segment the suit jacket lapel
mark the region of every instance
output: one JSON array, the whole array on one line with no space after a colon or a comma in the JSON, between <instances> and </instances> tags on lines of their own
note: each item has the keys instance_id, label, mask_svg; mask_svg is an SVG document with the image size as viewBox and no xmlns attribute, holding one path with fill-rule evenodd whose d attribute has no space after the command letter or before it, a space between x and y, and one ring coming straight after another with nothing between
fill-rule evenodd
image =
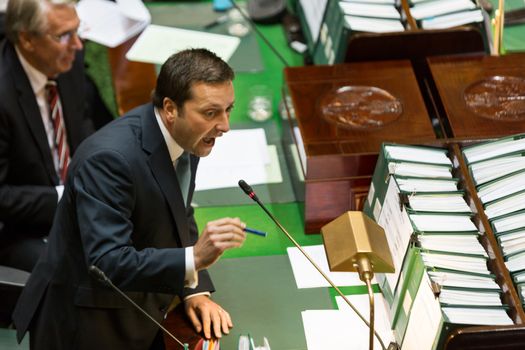
<instances>
[{"instance_id":1,"label":"suit jacket lapel","mask_svg":"<svg viewBox=\"0 0 525 350\"><path fill-rule=\"evenodd\" d=\"M152 105L147 105L148 111L142 115L142 136L143 148L149 155L148 161L152 172L162 191L166 199L175 222L181 243L184 247L191 244L189 234L189 226L186 214L186 208L183 201L183 197L180 188L163 136L158 125L154 114Z\"/></svg>"},{"instance_id":2,"label":"suit jacket lapel","mask_svg":"<svg viewBox=\"0 0 525 350\"><path fill-rule=\"evenodd\" d=\"M58 176L54 167L49 146L47 139L47 135L42 121L42 117L29 81L17 57L13 47L10 45L6 48L8 61L13 68L12 77L15 87L19 94L19 102L23 115L32 134L38 146L41 155L44 161L45 166L52 183L58 184Z\"/></svg>"}]
</instances>

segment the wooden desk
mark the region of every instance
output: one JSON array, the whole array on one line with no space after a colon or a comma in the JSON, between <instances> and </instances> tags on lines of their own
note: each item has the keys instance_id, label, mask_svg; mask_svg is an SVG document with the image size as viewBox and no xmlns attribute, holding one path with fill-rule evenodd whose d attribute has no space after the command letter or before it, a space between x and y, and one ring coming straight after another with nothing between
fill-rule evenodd
<instances>
[{"instance_id":1,"label":"wooden desk","mask_svg":"<svg viewBox=\"0 0 525 350\"><path fill-rule=\"evenodd\" d=\"M125 55L139 36L137 36L114 48L110 48L108 52L114 85L115 93L119 116L138 106L151 101L151 94L155 87L156 83L156 73L154 65L140 62L132 62L126 59Z\"/></svg>"},{"instance_id":2,"label":"wooden desk","mask_svg":"<svg viewBox=\"0 0 525 350\"><path fill-rule=\"evenodd\" d=\"M493 327L475 327L460 329L452 333L445 345L445 350L520 350L525 348L525 332L523 327L517 326L501 326L496 329Z\"/></svg>"},{"instance_id":3,"label":"wooden desk","mask_svg":"<svg viewBox=\"0 0 525 350\"><path fill-rule=\"evenodd\" d=\"M171 332L178 339L182 342L188 344L190 349L194 349L197 344L203 337L195 331L190 321L185 312L183 303L179 303L168 315L166 319L163 323L163 326ZM181 346L168 335L164 335L166 350L182 350Z\"/></svg>"},{"instance_id":4,"label":"wooden desk","mask_svg":"<svg viewBox=\"0 0 525 350\"><path fill-rule=\"evenodd\" d=\"M503 56L455 56L433 57L427 59L435 89L435 103L442 109L441 117L443 124L447 124L449 138L490 138L525 132L525 103L523 99L525 92L525 54L510 54ZM511 108L514 113L504 113ZM501 77L500 82L491 78Z\"/></svg>"},{"instance_id":5,"label":"wooden desk","mask_svg":"<svg viewBox=\"0 0 525 350\"><path fill-rule=\"evenodd\" d=\"M364 201L382 142L411 143L425 143L437 139L419 89L418 84L410 61L400 60L398 61L358 62L329 66L314 66L286 68L285 75L288 92L292 100L288 106L289 116L287 130L293 140L298 153L304 155L301 159L301 170L304 176L305 226L306 233L318 233L321 226L348 210L360 210ZM328 118L320 106L327 97L339 88L371 86L382 91L377 93L377 98L372 96L369 100L349 101L347 109L357 111L356 118L349 113L349 119L359 120L360 110L372 119L377 118L378 123L362 121L362 125L345 125ZM382 123L384 111L392 107L397 109L398 113ZM336 100L334 105L343 115L345 106ZM399 106L391 107L392 98L399 102ZM293 131L297 126L302 140L298 140L298 133ZM383 94L390 94L390 97L382 98ZM360 96L366 96L367 92L362 92Z\"/></svg>"}]
</instances>

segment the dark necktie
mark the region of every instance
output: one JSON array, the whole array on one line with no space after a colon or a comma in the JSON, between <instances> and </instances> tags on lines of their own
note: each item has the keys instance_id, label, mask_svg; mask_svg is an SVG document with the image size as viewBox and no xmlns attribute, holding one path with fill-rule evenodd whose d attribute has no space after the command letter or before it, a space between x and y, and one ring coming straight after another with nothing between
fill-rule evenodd
<instances>
[{"instance_id":1,"label":"dark necktie","mask_svg":"<svg viewBox=\"0 0 525 350\"><path fill-rule=\"evenodd\" d=\"M47 95L50 111L50 116L53 126L54 136L54 140L58 157L58 174L62 185L65 181L70 160L70 154L66 136L66 132L61 103L59 97L56 81L52 80L48 80L46 87Z\"/></svg>"},{"instance_id":2,"label":"dark necktie","mask_svg":"<svg viewBox=\"0 0 525 350\"><path fill-rule=\"evenodd\" d=\"M177 177L180 187L181 192L183 196L185 206L187 206L187 201L191 174L190 167L190 158L188 153L184 152L177 160L176 171Z\"/></svg>"}]
</instances>

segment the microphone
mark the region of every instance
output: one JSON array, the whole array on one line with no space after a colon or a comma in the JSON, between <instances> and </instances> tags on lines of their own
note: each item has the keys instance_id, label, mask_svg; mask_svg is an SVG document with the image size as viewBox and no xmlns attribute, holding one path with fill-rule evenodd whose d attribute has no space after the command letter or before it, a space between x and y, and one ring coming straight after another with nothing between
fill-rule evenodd
<instances>
[{"instance_id":1,"label":"microphone","mask_svg":"<svg viewBox=\"0 0 525 350\"><path fill-rule=\"evenodd\" d=\"M259 199L251 187L242 179L237 182L238 184L243 191L263 209L270 218L281 230L287 237L299 250L312 265L322 276L336 291L348 305L367 326L371 329L371 325L357 309L341 291L312 259L309 255L286 230L282 225L264 205ZM374 335L378 340L383 350L387 350L387 348L377 332L378 331L374 331ZM397 348L395 343L391 343L388 348L388 350Z\"/></svg>"},{"instance_id":2,"label":"microphone","mask_svg":"<svg viewBox=\"0 0 525 350\"><path fill-rule=\"evenodd\" d=\"M251 198L258 203L261 204L258 197L257 196L251 186L248 185L245 181L241 179L241 180L238 181L238 184L243 191Z\"/></svg>"},{"instance_id":3,"label":"microphone","mask_svg":"<svg viewBox=\"0 0 525 350\"><path fill-rule=\"evenodd\" d=\"M185 350L189 350L189 346L187 343L183 343L179 340L149 314L142 308L131 299L121 290L115 285L112 282L106 275L106 274L95 265L91 265L88 269L90 275L96 279L103 284L109 286L117 292L136 308L144 314L148 318L159 327L164 332L177 342Z\"/></svg>"}]
</instances>

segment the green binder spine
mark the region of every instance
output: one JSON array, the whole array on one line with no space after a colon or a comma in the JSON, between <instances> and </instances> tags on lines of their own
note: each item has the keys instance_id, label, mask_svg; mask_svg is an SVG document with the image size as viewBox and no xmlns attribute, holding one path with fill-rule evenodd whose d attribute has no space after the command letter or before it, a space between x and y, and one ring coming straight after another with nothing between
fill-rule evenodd
<instances>
[{"instance_id":1,"label":"green binder spine","mask_svg":"<svg viewBox=\"0 0 525 350\"><path fill-rule=\"evenodd\" d=\"M407 161L402 161L391 157L385 147L389 146L394 147L412 148L416 150L422 150L437 151L444 154L448 152L446 149L432 147L416 146L409 146L390 143L383 143L381 148L373 175L371 184L371 188L365 202L363 212L372 218L378 219L377 215L379 214L377 208L381 207L388 186L388 182L391 172L388 164L397 162L400 163L430 165L438 167L443 167L450 170L451 174L452 163L448 165L444 164L435 164L423 162Z\"/></svg>"}]
</instances>

